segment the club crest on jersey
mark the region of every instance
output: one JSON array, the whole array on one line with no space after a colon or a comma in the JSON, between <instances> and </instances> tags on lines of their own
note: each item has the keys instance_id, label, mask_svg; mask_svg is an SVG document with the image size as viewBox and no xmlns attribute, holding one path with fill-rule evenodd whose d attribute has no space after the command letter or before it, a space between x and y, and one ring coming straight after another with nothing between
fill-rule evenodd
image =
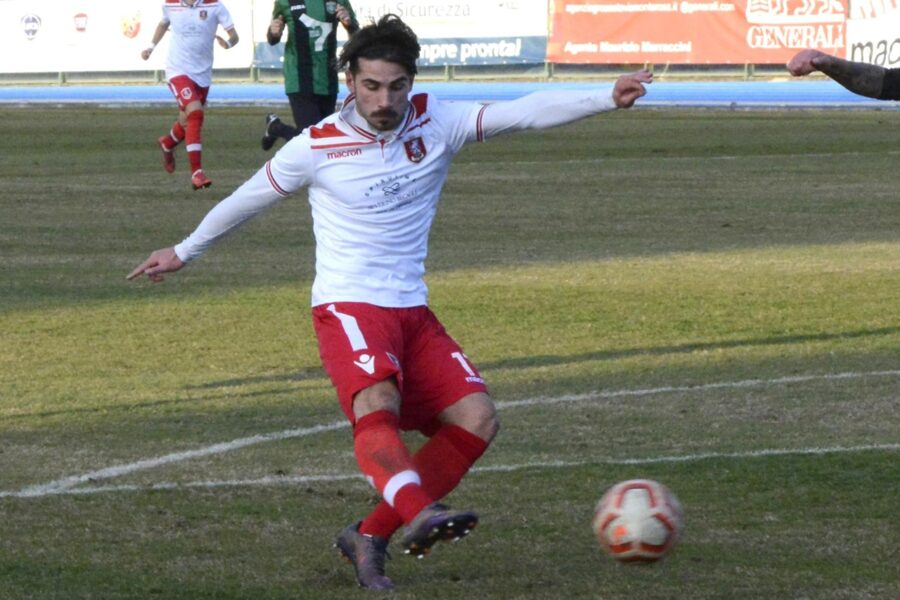
<instances>
[{"instance_id":1,"label":"club crest on jersey","mask_svg":"<svg viewBox=\"0 0 900 600\"><path fill-rule=\"evenodd\" d=\"M417 163L421 161L427 155L427 150L421 137L416 137L404 142L404 145L408 159L412 162Z\"/></svg>"},{"instance_id":2,"label":"club crest on jersey","mask_svg":"<svg viewBox=\"0 0 900 600\"><path fill-rule=\"evenodd\" d=\"M202 20L206 20L208 17L208 12L205 10L201 10L199 13L199 18Z\"/></svg>"}]
</instances>

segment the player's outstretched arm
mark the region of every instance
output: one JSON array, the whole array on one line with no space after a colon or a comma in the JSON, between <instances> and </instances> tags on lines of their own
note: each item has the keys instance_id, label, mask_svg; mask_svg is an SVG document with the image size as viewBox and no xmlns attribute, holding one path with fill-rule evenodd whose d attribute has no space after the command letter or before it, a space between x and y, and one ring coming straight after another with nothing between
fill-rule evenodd
<instances>
[{"instance_id":1,"label":"player's outstretched arm","mask_svg":"<svg viewBox=\"0 0 900 600\"><path fill-rule=\"evenodd\" d=\"M177 246L156 250L127 276L128 281L145 274L153 282L163 281L162 274L180 270L186 263L198 258L219 239L236 230L245 222L276 203L283 197L308 184L310 179L306 174L305 166L308 162L302 158L303 150L297 143L303 138L298 137L292 146L295 154L284 159L283 150L236 190L210 210L193 232ZM273 181L279 181L281 185L273 188ZM300 153L301 158L292 161ZM284 173L285 165L289 172Z\"/></svg>"},{"instance_id":2,"label":"player's outstretched arm","mask_svg":"<svg viewBox=\"0 0 900 600\"><path fill-rule=\"evenodd\" d=\"M825 54L817 50L808 49L798 52L787 64L787 69L793 76L803 76L819 70L850 91L863 96L874 98L881 98L885 78L886 68L875 65L849 61Z\"/></svg>"},{"instance_id":3,"label":"player's outstretched arm","mask_svg":"<svg viewBox=\"0 0 900 600\"><path fill-rule=\"evenodd\" d=\"M645 85L652 82L652 73L646 69L619 77L610 91L609 86L580 90L545 89L512 100L488 104L481 109L478 134L477 139L482 140L504 133L529 129L545 129L571 123L604 112L631 107L637 99L646 93Z\"/></svg>"},{"instance_id":4,"label":"player's outstretched arm","mask_svg":"<svg viewBox=\"0 0 900 600\"><path fill-rule=\"evenodd\" d=\"M616 82L613 89L613 100L618 108L630 108L635 102L639 98L646 94L646 89L644 84L652 83L653 74L648 70L644 69L637 72L620 76Z\"/></svg>"},{"instance_id":5,"label":"player's outstretched arm","mask_svg":"<svg viewBox=\"0 0 900 600\"><path fill-rule=\"evenodd\" d=\"M148 60L154 49L161 40L169 28L169 23L165 21L161 21L158 25L151 39L151 44L140 53L143 60Z\"/></svg>"},{"instance_id":6,"label":"player's outstretched arm","mask_svg":"<svg viewBox=\"0 0 900 600\"><path fill-rule=\"evenodd\" d=\"M794 76L805 76L819 69L813 62L821 57L826 57L827 55L820 51L812 49L807 49L799 52L793 56L787 64L788 71Z\"/></svg>"},{"instance_id":7,"label":"player's outstretched arm","mask_svg":"<svg viewBox=\"0 0 900 600\"><path fill-rule=\"evenodd\" d=\"M173 246L155 251L143 262L134 269L127 277L128 280L132 280L142 275L146 275L155 284L164 280L163 273L175 272L181 269L185 264L177 255Z\"/></svg>"}]
</instances>

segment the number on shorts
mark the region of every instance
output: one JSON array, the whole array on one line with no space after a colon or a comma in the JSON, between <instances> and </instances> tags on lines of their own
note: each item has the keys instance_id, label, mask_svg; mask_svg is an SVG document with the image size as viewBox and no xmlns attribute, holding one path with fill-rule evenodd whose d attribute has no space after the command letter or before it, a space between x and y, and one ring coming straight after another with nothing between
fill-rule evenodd
<instances>
[{"instance_id":1,"label":"number on shorts","mask_svg":"<svg viewBox=\"0 0 900 600\"><path fill-rule=\"evenodd\" d=\"M454 352L450 355L457 360L470 377L477 377L476 373L468 361L467 357L461 352Z\"/></svg>"}]
</instances>

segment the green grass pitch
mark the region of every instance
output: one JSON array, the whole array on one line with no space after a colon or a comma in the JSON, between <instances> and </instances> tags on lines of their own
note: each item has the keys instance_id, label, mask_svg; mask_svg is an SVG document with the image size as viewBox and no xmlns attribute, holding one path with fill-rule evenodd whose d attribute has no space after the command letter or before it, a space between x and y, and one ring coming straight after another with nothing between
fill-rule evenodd
<instances>
[{"instance_id":1,"label":"green grass pitch","mask_svg":"<svg viewBox=\"0 0 900 600\"><path fill-rule=\"evenodd\" d=\"M900 478L900 149L900 114L893 111L790 111L637 110L598 117L548 132L515 134L463 149L452 168L432 235L428 267L432 306L489 382L503 427L493 446L447 502L480 511L482 523L470 537L416 562L395 546L388 567L400 598L829 598L897 598ZM265 109L212 107L205 118L204 165L214 187L193 193L181 148L176 174L163 173L155 141L171 125L171 109L0 108L0 598L366 598L331 546L334 536L377 501L357 474L350 435L319 362L308 311L314 247L305 193L283 201L163 284L125 282L125 275L152 250L180 241L213 205L259 168L269 156L258 147ZM589 527L594 505L609 485L635 476L658 479L672 489L686 509L684 540L666 560L648 567L619 566L602 554Z\"/></svg>"}]
</instances>

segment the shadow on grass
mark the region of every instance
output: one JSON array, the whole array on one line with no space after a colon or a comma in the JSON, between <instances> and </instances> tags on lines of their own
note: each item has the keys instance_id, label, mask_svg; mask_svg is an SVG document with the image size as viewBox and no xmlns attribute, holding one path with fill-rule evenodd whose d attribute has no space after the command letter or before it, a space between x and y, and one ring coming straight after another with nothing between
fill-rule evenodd
<instances>
[{"instance_id":1,"label":"shadow on grass","mask_svg":"<svg viewBox=\"0 0 900 600\"><path fill-rule=\"evenodd\" d=\"M802 343L884 336L900 333L900 327L886 327L847 332L831 333L802 334L712 342L703 342L648 348L639 348L591 352L574 355L554 355L532 356L478 363L481 370L494 369L539 367L600 360L614 360L644 355L655 356L670 354L685 354L694 352L747 347L788 345Z\"/></svg>"},{"instance_id":2,"label":"shadow on grass","mask_svg":"<svg viewBox=\"0 0 900 600\"><path fill-rule=\"evenodd\" d=\"M692 352L747 347L787 345L801 343L884 336L900 333L900 326L845 332L788 335L713 342L703 342L648 348L637 348L621 350L604 350L574 355L553 355L533 356L505 359L489 362L477 362L481 370L495 369L539 367L599 360L614 360L644 355L656 356L670 354L686 354ZM209 382L192 388L218 388L277 382L303 381L327 376L322 368L310 368L295 373L231 379Z\"/></svg>"},{"instance_id":3,"label":"shadow on grass","mask_svg":"<svg viewBox=\"0 0 900 600\"><path fill-rule=\"evenodd\" d=\"M180 398L111 406L106 405L101 407L83 408L75 408L59 410L16 414L4 417L4 419L12 420L37 417L41 418L68 415L99 413L117 413L132 412L184 403L200 403L226 399L246 399L258 397L268 397L294 394L295 390L291 389L275 390L265 390L239 393L233 392L225 392L203 396L187 398ZM333 389L329 383L319 386L328 393L332 393ZM191 386L191 389L198 389L213 388L210 386Z\"/></svg>"},{"instance_id":4,"label":"shadow on grass","mask_svg":"<svg viewBox=\"0 0 900 600\"><path fill-rule=\"evenodd\" d=\"M714 342L704 342L648 348L638 348L622 350L589 352L575 355L546 355L506 359L478 364L481 370L537 367L603 360L614 360L644 355L657 356L671 354L685 354L693 352L746 347L787 345L801 343L884 336L900 333L900 327L885 327L847 332L788 335ZM186 402L204 402L226 398L249 398L294 393L292 389L282 390L267 390L237 393L212 394L195 398L164 400L154 402L110 407L80 408L13 415L5 418L14 419L57 416L68 414L82 414L96 412L131 411ZM326 377L322 368L308 368L298 372L221 380L194 386L185 386L185 390L211 390L265 383L276 383L306 381ZM320 386L331 392L331 383Z\"/></svg>"},{"instance_id":5,"label":"shadow on grass","mask_svg":"<svg viewBox=\"0 0 900 600\"><path fill-rule=\"evenodd\" d=\"M320 367L304 369L293 373L237 378L214 381L194 386L185 386L185 389L209 389L231 387L264 383L296 382L309 380L326 377L324 369Z\"/></svg>"}]
</instances>

